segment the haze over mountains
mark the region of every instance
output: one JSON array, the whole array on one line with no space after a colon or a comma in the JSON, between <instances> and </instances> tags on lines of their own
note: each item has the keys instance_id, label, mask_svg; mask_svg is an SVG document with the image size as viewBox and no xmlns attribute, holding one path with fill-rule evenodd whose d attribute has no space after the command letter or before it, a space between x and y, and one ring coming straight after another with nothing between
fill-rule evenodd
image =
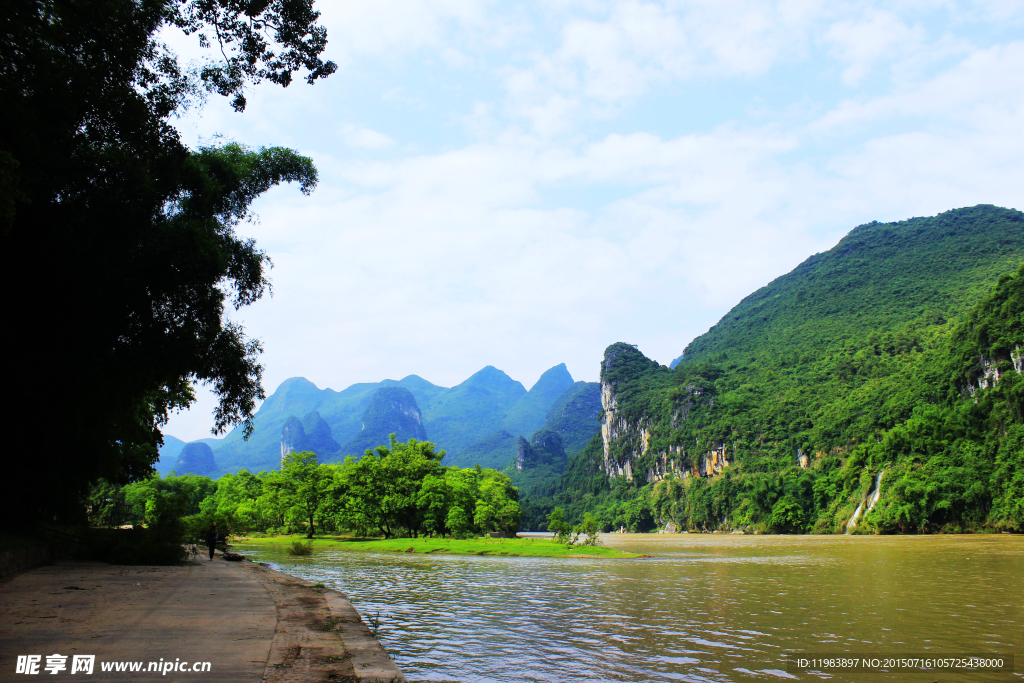
<instances>
[{"instance_id":1,"label":"haze over mountains","mask_svg":"<svg viewBox=\"0 0 1024 683\"><path fill-rule=\"evenodd\" d=\"M498 369L489 365L451 389L437 386L416 375L374 383L359 383L342 390L321 389L304 377L286 379L262 405L254 418L254 432L248 441L243 440L241 429L235 429L224 438L199 440L212 448L217 472L258 471L277 468L283 453L293 450L311 450L319 454L321 462L336 462L348 455L361 455L366 449L387 443L389 433L396 433L398 440L427 439L448 453L445 465L505 467L515 455L517 440L544 428L560 433L570 455L580 449L599 429L600 398L597 383L575 382L563 363L547 370L530 390ZM178 457L186 443L167 434L157 471L183 473Z\"/></svg>"}]
</instances>

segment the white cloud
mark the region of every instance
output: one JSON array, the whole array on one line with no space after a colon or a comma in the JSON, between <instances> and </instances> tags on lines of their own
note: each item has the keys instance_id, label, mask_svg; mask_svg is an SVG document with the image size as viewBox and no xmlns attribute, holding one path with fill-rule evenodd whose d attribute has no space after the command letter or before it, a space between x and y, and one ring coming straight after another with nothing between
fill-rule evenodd
<instances>
[{"instance_id":1,"label":"white cloud","mask_svg":"<svg viewBox=\"0 0 1024 683\"><path fill-rule=\"evenodd\" d=\"M472 0L375 0L371 2L356 0L333 0L329 2L318 2L316 8L322 12L321 23L329 28L328 56L333 59L344 69L348 69L368 58L387 61L399 60L409 54L429 49L445 52L448 59L457 59L452 49L446 43L453 31L478 30L487 20L486 3Z\"/></svg>"},{"instance_id":2,"label":"white cloud","mask_svg":"<svg viewBox=\"0 0 1024 683\"><path fill-rule=\"evenodd\" d=\"M596 379L601 352L610 342L628 341L665 363L739 300L865 221L901 219L984 202L1024 207L1024 44L1003 34L1019 7L1003 2L998 26L986 6L911 0L901 3L737 0L668 2L599 2L595 0L530 6L464 2L330 3L321 7L342 72L314 88L257 88L243 117L214 104L195 125L196 136L219 131L248 144L287 144L315 157L322 185L310 199L284 187L259 200L261 222L250 231L274 259L275 295L240 313L250 333L265 340L268 390L294 374L334 388L413 373L449 386L490 363L529 385L547 368L564 361L579 379ZM176 418L168 433L198 438L209 417ZM353 155L352 148L388 151L386 155ZM662 88L684 95L663 100Z\"/></svg>"},{"instance_id":3,"label":"white cloud","mask_svg":"<svg viewBox=\"0 0 1024 683\"><path fill-rule=\"evenodd\" d=\"M397 143L394 139L386 135L368 128L363 128L355 126L351 124L342 124L340 133L346 145L358 148L372 150L380 150L392 147Z\"/></svg>"},{"instance_id":4,"label":"white cloud","mask_svg":"<svg viewBox=\"0 0 1024 683\"><path fill-rule=\"evenodd\" d=\"M834 53L845 66L842 77L844 82L851 85L860 84L876 64L893 55L917 52L926 37L922 27L909 27L893 12L871 8L861 18L838 21L831 25L825 35L825 40L832 44Z\"/></svg>"},{"instance_id":5,"label":"white cloud","mask_svg":"<svg viewBox=\"0 0 1024 683\"><path fill-rule=\"evenodd\" d=\"M1024 41L974 51L948 70L914 87L861 101L850 100L844 101L813 124L813 131L823 132L875 123L901 117L921 117L974 127L983 126L989 116L998 117L1020 111L1024 103Z\"/></svg>"}]
</instances>

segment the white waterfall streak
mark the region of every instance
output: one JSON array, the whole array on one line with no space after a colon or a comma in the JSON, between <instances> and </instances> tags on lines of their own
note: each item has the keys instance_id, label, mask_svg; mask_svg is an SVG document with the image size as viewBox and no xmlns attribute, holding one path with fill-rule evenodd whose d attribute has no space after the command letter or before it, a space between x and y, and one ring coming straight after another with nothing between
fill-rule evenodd
<instances>
[{"instance_id":1,"label":"white waterfall streak","mask_svg":"<svg viewBox=\"0 0 1024 683\"><path fill-rule=\"evenodd\" d=\"M876 477L873 490L864 501L860 502L853 515L846 525L846 533L849 534L856 525L860 515L866 502L868 506L867 511L871 510L880 498L880 485L885 471L880 471Z\"/></svg>"}]
</instances>

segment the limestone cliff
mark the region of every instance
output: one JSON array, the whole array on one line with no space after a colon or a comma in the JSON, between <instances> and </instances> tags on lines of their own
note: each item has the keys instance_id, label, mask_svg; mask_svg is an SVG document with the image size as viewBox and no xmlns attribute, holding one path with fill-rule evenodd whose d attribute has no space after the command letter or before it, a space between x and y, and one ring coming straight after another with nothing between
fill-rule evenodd
<instances>
[{"instance_id":1,"label":"limestone cliff","mask_svg":"<svg viewBox=\"0 0 1024 683\"><path fill-rule=\"evenodd\" d=\"M334 440L330 426L317 411L310 411L301 422L294 416L289 417L282 430L280 445L282 459L289 453L297 451L310 451L316 453L321 461L340 450L339 444Z\"/></svg>"},{"instance_id":2,"label":"limestone cliff","mask_svg":"<svg viewBox=\"0 0 1024 683\"><path fill-rule=\"evenodd\" d=\"M601 368L600 392L602 409L601 418L601 433L603 449L602 471L609 477L623 476L630 481L638 477L644 482L662 481L666 476L685 477L691 476L708 477L720 473L729 463L729 448L724 442L705 448L687 448L666 438L680 428L700 405L711 407L713 396L705 396L704 387L689 385L676 392L668 423L649 407L637 403L636 397L652 385L667 381L668 369L646 358L633 345L618 343L607 348ZM663 433L662 439L654 439L657 432Z\"/></svg>"},{"instance_id":3,"label":"limestone cliff","mask_svg":"<svg viewBox=\"0 0 1024 683\"><path fill-rule=\"evenodd\" d=\"M535 433L529 443L523 436L518 438L516 454L513 464L516 470L521 471L547 465L553 465L560 470L564 468L568 458L564 449L561 437L558 433L550 430L540 430Z\"/></svg>"}]
</instances>

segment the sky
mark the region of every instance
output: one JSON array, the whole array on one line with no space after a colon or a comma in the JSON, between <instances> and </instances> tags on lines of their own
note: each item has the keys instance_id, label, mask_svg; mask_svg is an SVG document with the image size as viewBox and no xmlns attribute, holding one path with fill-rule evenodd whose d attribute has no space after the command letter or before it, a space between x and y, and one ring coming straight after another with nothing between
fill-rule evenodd
<instances>
[{"instance_id":1,"label":"sky","mask_svg":"<svg viewBox=\"0 0 1024 683\"><path fill-rule=\"evenodd\" d=\"M338 72L315 85L255 86L241 115L216 95L174 123L192 147L235 141L252 147L284 145L314 159L321 183L309 198L287 185L273 189L253 205L259 220L238 227L272 257L273 295L229 315L263 343L264 386L268 395L285 379L299 375L330 389L416 374L440 386L453 386L490 364L530 387L545 369L564 362L576 380L597 381L603 349L618 341L636 344L647 356L667 365L741 299L866 222L900 220L982 203L1024 209L1024 0L949 1L725 0L662 2L412 0L316 1L330 41L324 56L338 63ZM193 409L172 416L165 432L186 440L210 437L214 398L202 388ZM168 31L163 36L185 63L202 54L191 38Z\"/></svg>"}]
</instances>

